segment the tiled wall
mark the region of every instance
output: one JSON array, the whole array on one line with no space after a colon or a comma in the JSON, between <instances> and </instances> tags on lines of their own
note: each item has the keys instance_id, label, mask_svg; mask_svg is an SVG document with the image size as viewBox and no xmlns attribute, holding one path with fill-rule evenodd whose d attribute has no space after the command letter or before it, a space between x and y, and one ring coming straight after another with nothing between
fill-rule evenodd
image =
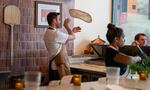
<instances>
[{"instance_id":1,"label":"tiled wall","mask_svg":"<svg viewBox=\"0 0 150 90\"><path fill-rule=\"evenodd\" d=\"M35 2L33 1L38 1L38 0L0 0L0 68L2 67L6 69L7 70L12 70L13 72L13 74L23 73L25 71L31 70L36 71L40 71L44 74L47 75L48 71L48 54L43 41L43 37L44 33L46 30L46 28L35 28L34 25L34 17L35 19L34 12L35 8L34 7ZM4 24L4 7L8 5L14 5L18 6L21 12L21 24L19 25L15 25L14 28L14 64L11 68L10 65L10 29L11 29L9 25ZM69 8L73 8L74 6L74 0L39 0L41 1L51 2L55 2L62 3L63 5L63 20L65 17L69 17L68 10ZM71 55L73 54L73 42L69 42L68 46L67 44L68 54ZM7 85L2 85L4 86L1 86L0 90L3 90L7 88ZM72 21L71 26L73 26L73 22Z\"/></svg>"}]
</instances>

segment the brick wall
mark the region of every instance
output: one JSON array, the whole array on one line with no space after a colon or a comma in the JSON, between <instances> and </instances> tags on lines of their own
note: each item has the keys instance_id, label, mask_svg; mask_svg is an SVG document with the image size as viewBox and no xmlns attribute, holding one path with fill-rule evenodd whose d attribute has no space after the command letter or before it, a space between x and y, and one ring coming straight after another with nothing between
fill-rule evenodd
<instances>
[{"instance_id":1,"label":"brick wall","mask_svg":"<svg viewBox=\"0 0 150 90\"><path fill-rule=\"evenodd\" d=\"M35 28L34 25L34 20L35 16L34 15L34 5L36 0L0 0L0 68L5 68L5 70L11 70L13 71L12 74L17 74L22 73L25 71L40 71L46 76L47 76L48 70L48 54L45 46L43 40L43 36L46 30L46 28ZM20 8L21 14L21 24L19 25L15 25L14 28L14 64L11 68L10 65L10 29L11 29L9 25L4 24L4 7L8 5L15 5ZM62 3L63 7L63 20L65 17L69 17L68 10L69 8L73 8L74 6L74 0L41 0L39 1L54 2ZM69 42L68 46L67 44L68 54L71 55L73 54L73 42ZM0 90L7 90L8 86L7 80L4 85L1 86ZM73 22L72 21L71 26L73 26Z\"/></svg>"}]
</instances>

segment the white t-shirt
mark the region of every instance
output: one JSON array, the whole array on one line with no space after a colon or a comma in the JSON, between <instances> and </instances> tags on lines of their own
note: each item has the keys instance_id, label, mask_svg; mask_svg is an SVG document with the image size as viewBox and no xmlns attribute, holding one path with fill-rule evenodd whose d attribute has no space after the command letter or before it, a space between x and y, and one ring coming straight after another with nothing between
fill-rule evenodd
<instances>
[{"instance_id":1,"label":"white t-shirt","mask_svg":"<svg viewBox=\"0 0 150 90\"><path fill-rule=\"evenodd\" d=\"M49 29L45 32L44 39L44 40L46 47L48 51L50 60L52 60L60 51L63 43L64 44L65 44L68 38L68 34L64 32L59 29L55 30L57 29L52 30L54 29ZM53 61L51 65L52 65L52 70L57 70L57 68L55 62Z\"/></svg>"}]
</instances>

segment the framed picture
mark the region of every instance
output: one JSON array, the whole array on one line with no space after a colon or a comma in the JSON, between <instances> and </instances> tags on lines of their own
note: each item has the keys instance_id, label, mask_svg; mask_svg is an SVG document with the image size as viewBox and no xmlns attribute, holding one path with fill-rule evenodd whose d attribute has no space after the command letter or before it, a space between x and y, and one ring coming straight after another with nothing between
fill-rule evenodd
<instances>
[{"instance_id":1,"label":"framed picture","mask_svg":"<svg viewBox=\"0 0 150 90\"><path fill-rule=\"evenodd\" d=\"M42 28L48 27L47 18L47 14L50 12L59 12L60 13L60 17L61 23L60 27L62 27L62 4L60 3L48 2L36 1L35 4L35 27L44 27Z\"/></svg>"},{"instance_id":2,"label":"framed picture","mask_svg":"<svg viewBox=\"0 0 150 90\"><path fill-rule=\"evenodd\" d=\"M150 0L112 0L112 23L119 27L120 27L124 30L125 36L126 41L125 44L130 45L131 45L131 42L134 41L134 38L137 33L145 33L149 38L150 34L150 26L149 28L150 24Z\"/></svg>"}]
</instances>

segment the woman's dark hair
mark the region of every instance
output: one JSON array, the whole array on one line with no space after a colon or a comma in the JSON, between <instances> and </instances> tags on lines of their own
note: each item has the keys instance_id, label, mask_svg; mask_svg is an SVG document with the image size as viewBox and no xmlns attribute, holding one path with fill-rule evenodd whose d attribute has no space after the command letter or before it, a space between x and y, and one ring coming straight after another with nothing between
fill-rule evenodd
<instances>
[{"instance_id":1,"label":"woman's dark hair","mask_svg":"<svg viewBox=\"0 0 150 90\"><path fill-rule=\"evenodd\" d=\"M140 36L145 36L145 37L147 36L143 33L140 33L136 34L136 35L134 39L137 40L139 40Z\"/></svg>"},{"instance_id":2,"label":"woman's dark hair","mask_svg":"<svg viewBox=\"0 0 150 90\"><path fill-rule=\"evenodd\" d=\"M48 12L47 18L48 24L51 25L53 19L57 18L58 15L60 15L60 13L54 12L50 12L49 14Z\"/></svg>"},{"instance_id":3,"label":"woman's dark hair","mask_svg":"<svg viewBox=\"0 0 150 90\"><path fill-rule=\"evenodd\" d=\"M117 27L113 24L109 23L107 26L108 30L106 36L106 37L110 44L112 43L116 36L117 37L121 37L123 34L123 30L121 28Z\"/></svg>"}]
</instances>

